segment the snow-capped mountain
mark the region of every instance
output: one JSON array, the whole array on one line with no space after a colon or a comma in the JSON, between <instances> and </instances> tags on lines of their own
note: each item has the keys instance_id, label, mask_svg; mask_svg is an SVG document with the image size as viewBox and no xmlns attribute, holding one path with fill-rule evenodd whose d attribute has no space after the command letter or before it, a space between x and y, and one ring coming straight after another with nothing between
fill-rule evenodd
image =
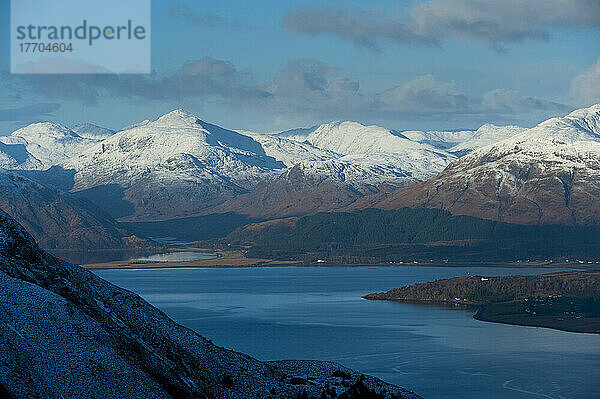
<instances>
[{"instance_id":1,"label":"snow-capped mountain","mask_svg":"<svg viewBox=\"0 0 600 399\"><path fill-rule=\"evenodd\" d=\"M461 130L457 131L402 131L401 134L410 139L424 144L428 144L438 149L444 150L448 150L453 147L472 138L475 134L475 131L469 130Z\"/></svg>"},{"instance_id":2,"label":"snow-capped mountain","mask_svg":"<svg viewBox=\"0 0 600 399\"><path fill-rule=\"evenodd\" d=\"M370 179L377 181L401 178L421 180L433 176L438 173L456 157L430 145L417 142L406 137L402 133L377 126L367 126L351 121L337 121L306 129L296 129L271 135L252 135L258 140L264 143L265 151L276 158L284 161L288 167L301 161L308 169L332 169L326 165L321 167L317 166L317 162L325 162L331 166L333 160L339 160L338 164L351 164L356 168L362 168L364 172L357 175L366 177L365 184Z\"/></svg>"},{"instance_id":3,"label":"snow-capped mountain","mask_svg":"<svg viewBox=\"0 0 600 399\"><path fill-rule=\"evenodd\" d=\"M367 126L361 124L357 122L347 121L339 121L321 125L307 136L305 140L310 143L320 148L327 149L341 154L388 153L396 153L411 150L420 150L427 149L431 151L435 151L435 149L427 146L421 145L409 139L400 132L373 125Z\"/></svg>"},{"instance_id":4,"label":"snow-capped mountain","mask_svg":"<svg viewBox=\"0 0 600 399\"><path fill-rule=\"evenodd\" d=\"M0 136L0 167L7 169L42 170L66 160L100 140L84 138L62 125L48 122L42 123L35 123L20 129L7 136Z\"/></svg>"},{"instance_id":5,"label":"snow-capped mountain","mask_svg":"<svg viewBox=\"0 0 600 399\"><path fill-rule=\"evenodd\" d=\"M442 170L455 157L445 152L410 140L396 132L375 126L364 126L354 122L338 122L281 134L263 135L247 132L239 133L215 126L181 110L175 110L153 121L143 121L117 132L89 124L76 125L72 130L60 125L49 123L34 124L22 129L3 139L3 145L12 151L4 151L5 159L3 166L8 169L52 169L44 173L42 179L51 179L54 184L93 201L113 216L138 220L154 220L194 214L253 190L260 184L268 184L296 165L313 185L335 185L357 195L372 193L382 185L399 187L404 184L424 179ZM19 148L23 150L23 159L16 160Z\"/></svg>"},{"instance_id":6,"label":"snow-capped mountain","mask_svg":"<svg viewBox=\"0 0 600 399\"><path fill-rule=\"evenodd\" d=\"M444 169L456 157L448 152L408 139L400 133L377 126L367 126L354 122L346 121L329 123L306 129L296 129L276 134L263 135L243 132L261 143L266 153L285 164L289 168L276 179L259 186L250 193L244 194L210 210L214 212L234 212L260 218L303 215L316 212L333 210L348 206L359 198L389 190L429 178Z\"/></svg>"},{"instance_id":7,"label":"snow-capped mountain","mask_svg":"<svg viewBox=\"0 0 600 399\"><path fill-rule=\"evenodd\" d=\"M97 140L101 140L105 139L109 137L115 133L115 131L107 128L101 127L91 123L84 123L73 126L71 129L74 132L80 137L85 138Z\"/></svg>"},{"instance_id":8,"label":"snow-capped mountain","mask_svg":"<svg viewBox=\"0 0 600 399\"><path fill-rule=\"evenodd\" d=\"M490 145L524 132L527 128L512 125L504 126L499 126L492 124L485 124L475 131L470 138L457 144L449 149L450 152L460 154L465 154L477 149Z\"/></svg>"},{"instance_id":9,"label":"snow-capped mountain","mask_svg":"<svg viewBox=\"0 0 600 399\"><path fill-rule=\"evenodd\" d=\"M281 162L287 167L292 167L297 164L302 162L321 161L325 161L339 158L340 154L316 147L309 143L304 141L301 142L276 135L267 135L250 132L240 131L240 133L251 137L255 140L260 143L264 151L268 156L272 157Z\"/></svg>"},{"instance_id":10,"label":"snow-capped mountain","mask_svg":"<svg viewBox=\"0 0 600 399\"><path fill-rule=\"evenodd\" d=\"M600 103L591 107L577 110L564 117L551 119L502 141L476 150L454 162L439 175L423 183L419 183L407 189L401 189L378 205L383 208L396 208L404 206L442 208L455 213L511 222L533 224L600 224L600 122Z\"/></svg>"},{"instance_id":11,"label":"snow-capped mountain","mask_svg":"<svg viewBox=\"0 0 600 399\"><path fill-rule=\"evenodd\" d=\"M221 210L220 204L232 204L235 197L245 194L242 208L228 205L228 210L250 214L265 213L254 211L263 206L269 193L293 192L299 201L304 195L296 188L284 188L285 184L298 184L299 178L288 179L291 170L305 180L299 187L314 186L308 191L317 197L327 191L333 209L358 197L429 179L442 171L460 155L524 130L518 127L485 125L476 131L407 131L403 132L350 121L341 121L270 134L260 134L244 131L231 131L203 121L196 116L181 110L175 110L152 121L146 120L116 132L88 123L69 128L53 123L37 123L15 131L12 135L0 138L0 167L11 169L49 170L44 179L52 178L53 184L91 200L115 217L131 220L157 220ZM284 201L274 208L285 207L287 215L295 213L292 205ZM336 189L344 199L334 199ZM326 210L325 202L314 209ZM278 188L264 189L274 183Z\"/></svg>"},{"instance_id":12,"label":"snow-capped mountain","mask_svg":"<svg viewBox=\"0 0 600 399\"><path fill-rule=\"evenodd\" d=\"M399 184L398 179L418 180L412 175L418 172L419 165L412 152L406 150L400 153L385 153L381 152L363 153L351 153L346 155L312 145L308 140L298 141L281 137L279 134L267 135L248 132L243 132L261 144L266 154L285 164L289 168L299 165L305 173L319 180L330 179L356 186L365 185L375 186L384 182Z\"/></svg>"},{"instance_id":13,"label":"snow-capped mountain","mask_svg":"<svg viewBox=\"0 0 600 399\"><path fill-rule=\"evenodd\" d=\"M449 163L455 159L453 155L429 145L413 141L397 131L391 130L377 126L366 126L356 122L345 121L328 123L320 126L306 137L306 141L314 146L341 154L345 156L342 160L352 162L372 170L376 170L381 166L383 160L386 169L393 165L395 169L395 177L407 177L419 180L423 180L433 176L445 168Z\"/></svg>"},{"instance_id":14,"label":"snow-capped mountain","mask_svg":"<svg viewBox=\"0 0 600 399\"><path fill-rule=\"evenodd\" d=\"M129 211L110 209L115 216L134 215L145 218L165 218L188 214L218 203L254 188L259 182L276 176L285 168L284 164L267 155L260 143L249 137L202 121L195 116L177 109L152 122L141 124L129 129L123 130L96 144L62 164L63 168L76 170L72 191L89 191L90 199L104 201L107 196L119 196L135 208Z\"/></svg>"}]
</instances>

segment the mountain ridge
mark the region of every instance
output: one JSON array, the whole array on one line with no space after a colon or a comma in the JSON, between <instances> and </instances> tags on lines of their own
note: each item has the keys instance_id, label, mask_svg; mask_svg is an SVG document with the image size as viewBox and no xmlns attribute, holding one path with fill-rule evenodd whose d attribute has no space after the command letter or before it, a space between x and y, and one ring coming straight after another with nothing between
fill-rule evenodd
<instances>
[{"instance_id":1,"label":"mountain ridge","mask_svg":"<svg viewBox=\"0 0 600 399\"><path fill-rule=\"evenodd\" d=\"M385 209L393 209L404 206L437 208L450 210L453 214L462 214L515 223L532 224L545 224L592 225L600 223L600 210L597 199L600 195L600 104L575 111L563 117L552 118L522 132L497 143L480 148L452 163L439 175L425 182L417 183L409 189L401 189L375 206Z\"/></svg>"}]
</instances>

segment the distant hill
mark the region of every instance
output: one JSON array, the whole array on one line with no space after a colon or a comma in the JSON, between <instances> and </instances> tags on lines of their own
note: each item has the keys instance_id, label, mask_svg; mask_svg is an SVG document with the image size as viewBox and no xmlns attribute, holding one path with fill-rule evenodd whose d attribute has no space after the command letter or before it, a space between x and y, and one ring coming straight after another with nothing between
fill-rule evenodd
<instances>
[{"instance_id":1,"label":"distant hill","mask_svg":"<svg viewBox=\"0 0 600 399\"><path fill-rule=\"evenodd\" d=\"M91 202L61 191L53 187L40 184L28 178L15 173L0 170L0 208L6 212L24 226L39 242L41 246L48 249L94 250L135 248L141 246L150 247L157 245L148 241L132 236L105 212Z\"/></svg>"},{"instance_id":2,"label":"distant hill","mask_svg":"<svg viewBox=\"0 0 600 399\"><path fill-rule=\"evenodd\" d=\"M85 138L80 136L63 125L47 122L35 123L14 131L10 136L0 136L0 168L9 169L32 170L43 170L66 160L76 155L98 141L98 139Z\"/></svg>"}]
</instances>

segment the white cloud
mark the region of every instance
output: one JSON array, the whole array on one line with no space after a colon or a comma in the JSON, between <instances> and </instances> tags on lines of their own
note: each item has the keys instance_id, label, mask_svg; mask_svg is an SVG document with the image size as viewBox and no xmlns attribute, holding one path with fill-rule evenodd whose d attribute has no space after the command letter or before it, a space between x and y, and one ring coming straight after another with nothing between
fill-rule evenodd
<instances>
[{"instance_id":1,"label":"white cloud","mask_svg":"<svg viewBox=\"0 0 600 399\"><path fill-rule=\"evenodd\" d=\"M600 56L594 65L580 74L571 81L571 93L579 105L586 106L591 105L596 103L600 103Z\"/></svg>"}]
</instances>

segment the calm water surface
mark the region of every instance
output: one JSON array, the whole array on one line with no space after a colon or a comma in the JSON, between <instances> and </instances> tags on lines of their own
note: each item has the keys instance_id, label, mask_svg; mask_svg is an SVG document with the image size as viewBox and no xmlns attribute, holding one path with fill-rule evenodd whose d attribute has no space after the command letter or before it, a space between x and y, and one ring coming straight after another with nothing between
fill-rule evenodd
<instances>
[{"instance_id":1,"label":"calm water surface","mask_svg":"<svg viewBox=\"0 0 600 399\"><path fill-rule=\"evenodd\" d=\"M570 333L540 328L504 325L473 320L473 311L447 309L436 306L362 300L361 295L385 290L412 283L472 274L482 275L537 274L541 269L471 267L465 268L418 267L289 267L285 268L98 270L96 274L118 285L136 292L180 323L212 339L216 344L244 352L263 360L286 359L311 359L332 360L415 391L426 398L600 398L600 335Z\"/></svg>"}]
</instances>

